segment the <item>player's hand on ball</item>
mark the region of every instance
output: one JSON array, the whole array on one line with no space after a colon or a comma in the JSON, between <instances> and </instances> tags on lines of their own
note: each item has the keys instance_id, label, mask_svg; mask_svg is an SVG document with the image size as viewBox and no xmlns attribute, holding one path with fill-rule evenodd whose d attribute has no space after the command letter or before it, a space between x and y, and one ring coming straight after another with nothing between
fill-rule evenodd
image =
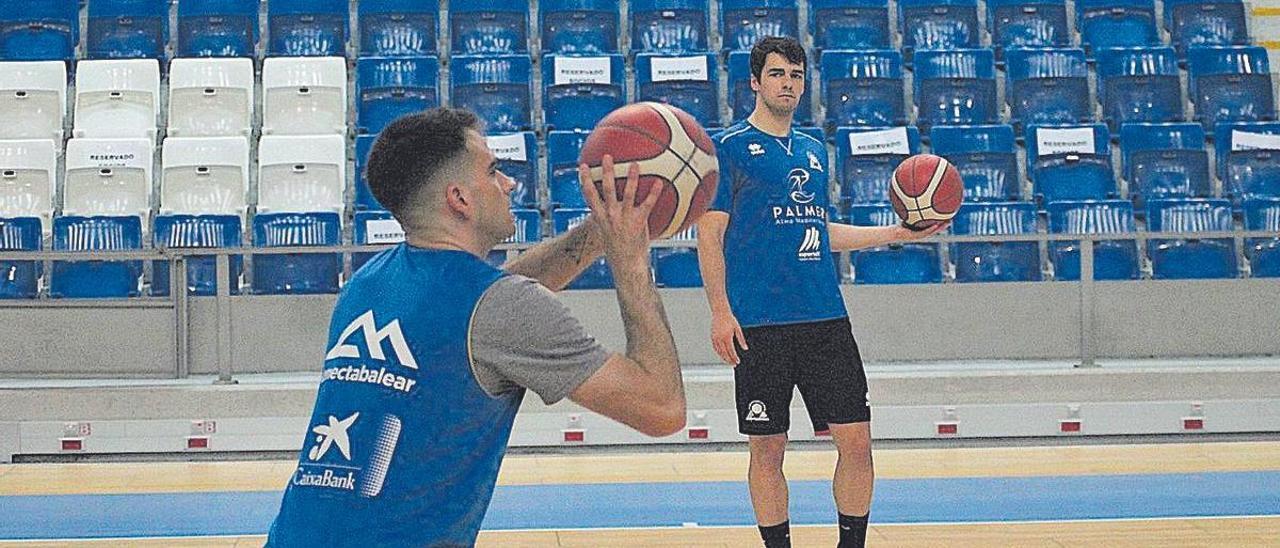
<instances>
[{"instance_id":1,"label":"player's hand on ball","mask_svg":"<svg viewBox=\"0 0 1280 548\"><path fill-rule=\"evenodd\" d=\"M725 363L734 366L738 365L740 361L735 344L735 340L744 350L748 349L742 329L737 319L732 313L724 314L712 314L711 336L713 348Z\"/></svg>"},{"instance_id":2,"label":"player's hand on ball","mask_svg":"<svg viewBox=\"0 0 1280 548\"><path fill-rule=\"evenodd\" d=\"M658 200L660 192L650 192L643 202L636 204L636 194L639 181L639 166L636 162L629 165L626 177L619 190L612 157L604 154L601 164L601 183L594 182L587 164L580 164L578 172L582 193L591 211L588 221L605 243L606 254L610 261L634 259L639 255L647 260L649 252L649 214Z\"/></svg>"},{"instance_id":3,"label":"player's hand on ball","mask_svg":"<svg viewBox=\"0 0 1280 548\"><path fill-rule=\"evenodd\" d=\"M947 221L921 230L913 230L900 223L894 226L894 241L911 241L925 238L932 235L945 231L951 225L951 221Z\"/></svg>"}]
</instances>

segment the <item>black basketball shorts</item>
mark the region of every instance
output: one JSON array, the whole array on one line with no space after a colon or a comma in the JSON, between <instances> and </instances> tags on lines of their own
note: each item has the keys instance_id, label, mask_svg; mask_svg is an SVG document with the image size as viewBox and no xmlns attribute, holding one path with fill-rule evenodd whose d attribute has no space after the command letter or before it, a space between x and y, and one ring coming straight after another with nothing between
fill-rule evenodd
<instances>
[{"instance_id":1,"label":"black basketball shorts","mask_svg":"<svg viewBox=\"0 0 1280 548\"><path fill-rule=\"evenodd\" d=\"M790 405L795 386L799 389L815 431L828 430L828 424L845 424L871 421L866 375L848 317L818 322L744 328L744 334L749 350L737 349L741 362L734 368L736 400L740 433L747 435L773 435L787 432L790 427Z\"/></svg>"}]
</instances>

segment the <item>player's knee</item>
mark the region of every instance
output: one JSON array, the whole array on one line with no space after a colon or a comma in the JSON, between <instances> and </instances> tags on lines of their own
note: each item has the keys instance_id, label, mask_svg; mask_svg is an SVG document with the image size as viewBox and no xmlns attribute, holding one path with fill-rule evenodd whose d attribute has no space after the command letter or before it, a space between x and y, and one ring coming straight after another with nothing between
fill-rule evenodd
<instances>
[{"instance_id":1,"label":"player's knee","mask_svg":"<svg viewBox=\"0 0 1280 548\"><path fill-rule=\"evenodd\" d=\"M751 456L753 464L781 468L788 440L785 435L772 435L770 436L752 436L749 443Z\"/></svg>"}]
</instances>

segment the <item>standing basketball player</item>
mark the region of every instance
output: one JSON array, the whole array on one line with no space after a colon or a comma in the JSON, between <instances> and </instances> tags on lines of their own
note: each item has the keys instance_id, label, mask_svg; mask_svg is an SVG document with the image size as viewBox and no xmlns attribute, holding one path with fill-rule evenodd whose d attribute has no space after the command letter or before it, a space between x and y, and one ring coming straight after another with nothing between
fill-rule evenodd
<instances>
[{"instance_id":1,"label":"standing basketball player","mask_svg":"<svg viewBox=\"0 0 1280 548\"><path fill-rule=\"evenodd\" d=\"M750 462L748 477L752 503L766 548L789 546L788 489L782 467L790 422L789 409L793 391L797 385L817 431L829 428L839 453L833 487L839 518L841 547L864 546L873 479L866 378L836 277L832 251L847 251L921 238L946 227L916 233L902 226L860 227L829 222L827 153L824 143L792 129L793 115L804 94L807 59L802 46L792 38L766 37L755 45L750 54L751 85L757 96L753 114L715 137L721 178L715 201L698 225L698 257L712 316L712 344L719 357L735 367L735 390L740 432L749 436Z\"/></svg>"},{"instance_id":2,"label":"standing basketball player","mask_svg":"<svg viewBox=\"0 0 1280 548\"><path fill-rule=\"evenodd\" d=\"M585 170L579 172L592 213L586 224L530 250L500 271L483 261L489 250L515 232L509 204L513 181L498 170L475 115L465 110L440 108L398 119L382 132L370 154L366 175L376 199L390 210L406 231L406 242L374 257L344 287L333 312L321 384L298 463L269 534L268 546L473 546L488 506L516 413L528 388L549 404L567 398L649 435L666 436L684 427L686 406L676 351L660 300L650 280L648 214L660 192L634 206L639 171L632 164L621 201L616 196L611 158L603 159L603 197L596 193ZM603 252L613 270L628 344L626 354L608 353L589 336L548 289L560 289Z\"/></svg>"}]
</instances>

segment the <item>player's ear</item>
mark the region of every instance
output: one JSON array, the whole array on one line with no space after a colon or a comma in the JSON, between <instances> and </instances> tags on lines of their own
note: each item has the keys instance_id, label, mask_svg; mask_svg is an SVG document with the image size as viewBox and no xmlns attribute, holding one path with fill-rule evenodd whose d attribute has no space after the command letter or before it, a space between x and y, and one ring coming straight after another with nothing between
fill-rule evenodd
<instances>
[{"instance_id":1,"label":"player's ear","mask_svg":"<svg viewBox=\"0 0 1280 548\"><path fill-rule=\"evenodd\" d=\"M471 190L464 185L456 183L448 183L446 187L445 203L451 212L464 218L471 218L474 204Z\"/></svg>"},{"instance_id":2,"label":"player's ear","mask_svg":"<svg viewBox=\"0 0 1280 548\"><path fill-rule=\"evenodd\" d=\"M754 92L758 92L760 87L759 79L754 75L752 75L749 81L751 90Z\"/></svg>"}]
</instances>

